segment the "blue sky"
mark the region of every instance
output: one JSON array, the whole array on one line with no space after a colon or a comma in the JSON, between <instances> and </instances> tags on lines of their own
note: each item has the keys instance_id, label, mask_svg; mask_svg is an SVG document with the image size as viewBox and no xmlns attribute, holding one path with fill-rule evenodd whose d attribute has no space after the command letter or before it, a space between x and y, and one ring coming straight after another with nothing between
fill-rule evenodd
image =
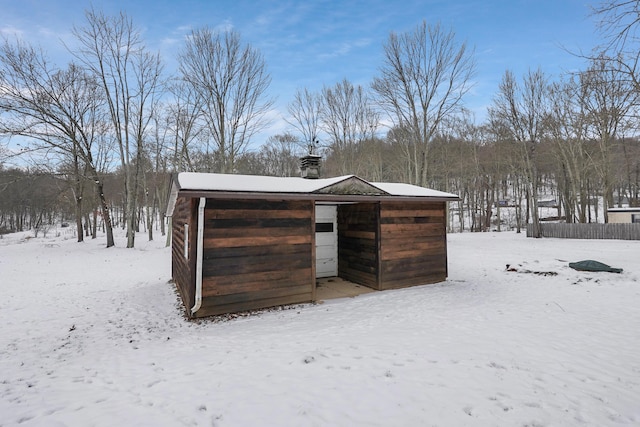
<instances>
[{"instance_id":1,"label":"blue sky","mask_svg":"<svg viewBox=\"0 0 640 427\"><path fill-rule=\"evenodd\" d=\"M511 69L519 78L530 68L540 68L553 77L567 71L584 68L584 61L564 50L589 52L598 42L594 21L589 16L589 5L599 0L476 0L342 1L204 0L128 0L69 1L65 0L0 0L0 33L10 36L14 34L46 49L55 62L64 66L69 57L60 41L72 43L71 27L84 24L84 10L92 6L109 14L125 11L141 29L148 46L161 52L168 72L175 69L175 56L190 29L206 26L213 28L233 28L241 33L242 40L261 50L272 77L271 95L277 98L276 108L283 113L296 90L305 87L315 91L346 78L355 84L368 85L381 63L383 45L392 31L401 32L412 31L423 19L430 23L440 23L455 30L459 40L464 40L476 50L477 70L474 88L466 103L475 113L478 121L482 120L506 69ZM270 133L283 132L285 123L276 119Z\"/></svg>"}]
</instances>

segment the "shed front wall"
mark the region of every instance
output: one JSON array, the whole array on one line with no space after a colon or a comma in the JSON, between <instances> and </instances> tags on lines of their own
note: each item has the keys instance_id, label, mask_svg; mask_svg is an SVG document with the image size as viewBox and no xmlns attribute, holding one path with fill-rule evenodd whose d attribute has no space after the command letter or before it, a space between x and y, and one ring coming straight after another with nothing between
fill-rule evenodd
<instances>
[{"instance_id":1,"label":"shed front wall","mask_svg":"<svg viewBox=\"0 0 640 427\"><path fill-rule=\"evenodd\" d=\"M200 317L311 301L315 300L315 201L309 200L220 199L208 198L204 214L202 304L195 316ZM381 290L446 281L447 273L445 202L381 202L338 204L339 276L347 280ZM178 197L173 216L172 270L174 280L187 310L194 305L198 198ZM185 257L185 238L189 239L187 259ZM185 236L184 224L189 224L189 236Z\"/></svg>"},{"instance_id":2,"label":"shed front wall","mask_svg":"<svg viewBox=\"0 0 640 427\"><path fill-rule=\"evenodd\" d=\"M389 289L440 282L446 280L447 274L447 263L445 202L418 202L410 203L380 202L380 289Z\"/></svg>"},{"instance_id":3,"label":"shed front wall","mask_svg":"<svg viewBox=\"0 0 640 427\"><path fill-rule=\"evenodd\" d=\"M313 301L315 288L314 255L314 203L309 201L234 200L226 199L208 199L206 204L203 252L203 271L202 306L196 314L198 317L274 306Z\"/></svg>"}]
</instances>

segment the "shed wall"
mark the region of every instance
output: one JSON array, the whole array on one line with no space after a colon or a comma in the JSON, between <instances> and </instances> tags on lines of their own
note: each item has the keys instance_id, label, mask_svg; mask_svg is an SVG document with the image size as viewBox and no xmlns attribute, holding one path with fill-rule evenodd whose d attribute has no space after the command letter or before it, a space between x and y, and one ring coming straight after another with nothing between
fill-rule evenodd
<instances>
[{"instance_id":1,"label":"shed wall","mask_svg":"<svg viewBox=\"0 0 640 427\"><path fill-rule=\"evenodd\" d=\"M338 275L344 279L379 290L378 277L378 233L379 203L359 203L357 204L338 205Z\"/></svg>"},{"instance_id":2,"label":"shed wall","mask_svg":"<svg viewBox=\"0 0 640 427\"><path fill-rule=\"evenodd\" d=\"M195 315L199 317L275 306L313 301L315 297L315 239L314 200L215 199L209 198L206 203L204 229L202 306ZM380 290L439 282L447 278L445 202L404 202L383 201L338 205L339 276L347 280ZM172 220L172 271L174 280L187 309L194 305L197 228L197 198L178 197ZM189 238L188 259L184 257L185 237ZM184 224L189 224L188 236L184 235Z\"/></svg>"},{"instance_id":3,"label":"shed wall","mask_svg":"<svg viewBox=\"0 0 640 427\"><path fill-rule=\"evenodd\" d=\"M196 199L179 197L176 202L172 220L172 276L184 304L187 309L193 307L195 299L195 290L194 286L195 278L195 269L197 230L197 214ZM188 251L188 257L185 259L185 240L189 240ZM185 224L188 224L188 236L185 236Z\"/></svg>"},{"instance_id":4,"label":"shed wall","mask_svg":"<svg viewBox=\"0 0 640 427\"><path fill-rule=\"evenodd\" d=\"M196 313L197 317L248 310L279 305L313 301L315 282L313 263L313 223L314 205L312 201L223 200L208 199L205 211L205 228L204 235L202 308Z\"/></svg>"},{"instance_id":5,"label":"shed wall","mask_svg":"<svg viewBox=\"0 0 640 427\"><path fill-rule=\"evenodd\" d=\"M405 203L384 202L380 203L380 289L389 289L444 281L447 276L445 202L427 202Z\"/></svg>"}]
</instances>

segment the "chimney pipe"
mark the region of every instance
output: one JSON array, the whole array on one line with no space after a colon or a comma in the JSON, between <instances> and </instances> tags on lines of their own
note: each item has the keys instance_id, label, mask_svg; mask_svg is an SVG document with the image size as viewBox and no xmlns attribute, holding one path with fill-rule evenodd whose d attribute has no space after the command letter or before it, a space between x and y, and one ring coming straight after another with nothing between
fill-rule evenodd
<instances>
[{"instance_id":1,"label":"chimney pipe","mask_svg":"<svg viewBox=\"0 0 640 427\"><path fill-rule=\"evenodd\" d=\"M300 169L302 178L311 179L318 179L320 176L320 162L321 156L312 154L308 154L300 159Z\"/></svg>"}]
</instances>

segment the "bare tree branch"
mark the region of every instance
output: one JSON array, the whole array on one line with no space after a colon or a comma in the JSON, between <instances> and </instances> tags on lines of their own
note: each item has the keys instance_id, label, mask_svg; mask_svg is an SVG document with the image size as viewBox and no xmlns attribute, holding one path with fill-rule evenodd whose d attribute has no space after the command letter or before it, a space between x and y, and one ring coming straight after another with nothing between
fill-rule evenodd
<instances>
[{"instance_id":1,"label":"bare tree branch","mask_svg":"<svg viewBox=\"0 0 640 427\"><path fill-rule=\"evenodd\" d=\"M412 32L398 35L393 32L384 48L384 63L381 68L381 75L375 78L372 87L377 94L380 104L387 112L396 126L410 130L415 146L411 156L411 162L415 164L415 175L411 181L419 185L427 185L427 163L429 144L436 133L443 119L448 116L457 114L461 110L463 98L472 87L471 79L475 71L474 51L468 48L466 43L458 43L452 30L447 31L438 24L433 27L424 22Z\"/></svg>"},{"instance_id":2,"label":"bare tree branch","mask_svg":"<svg viewBox=\"0 0 640 427\"><path fill-rule=\"evenodd\" d=\"M265 99L265 94L271 80L267 72L264 60L260 53L248 45L242 46L239 33L232 31L221 33L206 28L192 31L179 57L179 66L181 78L192 87L202 102L201 111L206 123L209 134L215 145L221 161L219 173L234 173L235 159L246 147L253 136L267 125L266 114L274 102L270 99Z\"/></svg>"}]
</instances>

